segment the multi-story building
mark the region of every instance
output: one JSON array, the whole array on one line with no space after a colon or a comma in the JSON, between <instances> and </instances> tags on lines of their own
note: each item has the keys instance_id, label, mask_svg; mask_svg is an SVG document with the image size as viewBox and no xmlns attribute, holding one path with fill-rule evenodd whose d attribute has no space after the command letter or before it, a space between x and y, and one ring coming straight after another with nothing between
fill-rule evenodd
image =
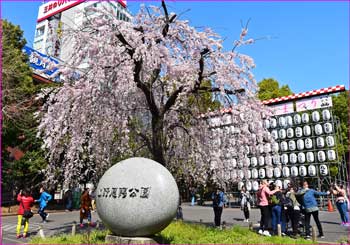
<instances>
[{"instance_id":1,"label":"multi-story building","mask_svg":"<svg viewBox=\"0 0 350 245\"><path fill-rule=\"evenodd\" d=\"M64 61L67 60L70 54L70 44L64 42L62 38L62 30L68 28L72 28L80 26L89 18L95 14L90 7L98 8L103 6L111 8L119 20L130 21L132 17L126 6L126 0L104 1L89 1L79 0L75 1L63 0L56 0L43 3L39 8L38 15L33 48L42 53L59 59Z\"/></svg>"}]
</instances>

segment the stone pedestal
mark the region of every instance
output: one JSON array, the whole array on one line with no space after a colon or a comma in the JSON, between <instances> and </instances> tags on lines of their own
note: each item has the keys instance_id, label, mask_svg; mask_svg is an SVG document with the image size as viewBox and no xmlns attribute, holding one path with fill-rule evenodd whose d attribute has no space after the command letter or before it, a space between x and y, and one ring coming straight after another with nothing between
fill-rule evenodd
<instances>
[{"instance_id":1,"label":"stone pedestal","mask_svg":"<svg viewBox=\"0 0 350 245\"><path fill-rule=\"evenodd\" d=\"M106 241L107 242L117 244L158 244L156 241L151 238L145 237L124 237L113 235L107 235L105 239Z\"/></svg>"}]
</instances>

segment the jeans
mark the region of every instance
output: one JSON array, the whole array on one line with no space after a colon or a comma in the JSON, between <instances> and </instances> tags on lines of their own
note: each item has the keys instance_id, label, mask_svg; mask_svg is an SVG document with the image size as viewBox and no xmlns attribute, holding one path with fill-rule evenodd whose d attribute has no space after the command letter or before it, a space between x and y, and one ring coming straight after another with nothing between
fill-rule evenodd
<instances>
[{"instance_id":1,"label":"jeans","mask_svg":"<svg viewBox=\"0 0 350 245\"><path fill-rule=\"evenodd\" d=\"M72 199L67 199L66 204L66 208L67 210L71 210L72 208Z\"/></svg>"},{"instance_id":2,"label":"jeans","mask_svg":"<svg viewBox=\"0 0 350 245\"><path fill-rule=\"evenodd\" d=\"M292 213L291 221L292 223L293 235L297 236L296 235L298 234L298 230L299 226L298 228L300 217L300 210L293 210Z\"/></svg>"},{"instance_id":3,"label":"jeans","mask_svg":"<svg viewBox=\"0 0 350 245\"><path fill-rule=\"evenodd\" d=\"M280 224L281 226L281 231L284 232L285 232L285 222L282 222L282 207L280 205L276 205L272 207L272 228L275 233L277 232L277 224Z\"/></svg>"},{"instance_id":4,"label":"jeans","mask_svg":"<svg viewBox=\"0 0 350 245\"><path fill-rule=\"evenodd\" d=\"M341 219L343 223L347 223L349 222L349 218L348 211L347 202L339 203L341 202L336 202L336 205L341 217Z\"/></svg>"},{"instance_id":5,"label":"jeans","mask_svg":"<svg viewBox=\"0 0 350 245\"><path fill-rule=\"evenodd\" d=\"M47 216L47 215L48 214L43 211L47 208L45 207L40 207L38 211L38 213L41 217L43 221L45 221Z\"/></svg>"},{"instance_id":6,"label":"jeans","mask_svg":"<svg viewBox=\"0 0 350 245\"><path fill-rule=\"evenodd\" d=\"M214 211L214 216L215 216L214 218L215 226L217 226L217 227L221 225L221 217L223 209L223 207L213 207Z\"/></svg>"},{"instance_id":7,"label":"jeans","mask_svg":"<svg viewBox=\"0 0 350 245\"><path fill-rule=\"evenodd\" d=\"M249 219L249 211L248 207L244 207L243 210L245 219Z\"/></svg>"},{"instance_id":8,"label":"jeans","mask_svg":"<svg viewBox=\"0 0 350 245\"><path fill-rule=\"evenodd\" d=\"M270 210L269 206L261 206L259 207L261 212L260 229L262 229L264 232L264 230L268 230L269 224L270 214Z\"/></svg>"},{"instance_id":9,"label":"jeans","mask_svg":"<svg viewBox=\"0 0 350 245\"><path fill-rule=\"evenodd\" d=\"M306 235L309 236L310 236L310 227L311 215L312 215L317 226L319 233L319 235L323 236L323 232L321 224L318 217L319 211L315 211L313 212L309 212L305 213L305 219Z\"/></svg>"}]
</instances>

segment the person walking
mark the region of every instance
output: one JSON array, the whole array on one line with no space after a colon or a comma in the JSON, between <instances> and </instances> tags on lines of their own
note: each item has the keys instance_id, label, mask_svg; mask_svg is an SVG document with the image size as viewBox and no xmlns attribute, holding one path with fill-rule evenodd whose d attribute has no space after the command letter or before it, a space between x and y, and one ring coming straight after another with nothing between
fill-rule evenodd
<instances>
[{"instance_id":1,"label":"person walking","mask_svg":"<svg viewBox=\"0 0 350 245\"><path fill-rule=\"evenodd\" d=\"M318 237L320 238L324 238L324 234L323 231L322 226L319 220L319 210L316 198L316 196L326 196L330 194L330 192L329 191L325 192L320 192L313 189L310 189L307 181L303 181L303 189L301 189L297 194L299 195L303 195L303 202L302 204L304 208L305 212L305 226L306 234L305 239L311 239L310 232L310 227L311 215L312 215L317 226L319 234Z\"/></svg>"},{"instance_id":2,"label":"person walking","mask_svg":"<svg viewBox=\"0 0 350 245\"><path fill-rule=\"evenodd\" d=\"M30 193L27 189L22 190L24 191L21 190L17 196L17 200L20 204L19 203L19 208L17 213L18 217L18 223L16 229L16 238L18 239L22 237L26 238L28 236L29 224L29 218L22 217L24 216L25 209L26 210L30 210L34 202L34 200ZM20 235L21 227L21 226L24 225L23 234L24 235Z\"/></svg>"},{"instance_id":3,"label":"person walking","mask_svg":"<svg viewBox=\"0 0 350 245\"><path fill-rule=\"evenodd\" d=\"M86 188L83 192L81 197L80 200L80 227L82 228L84 227L83 220L86 219L88 220L88 226L94 226L94 225L91 221L91 210L92 206L91 202L91 198L89 194L89 188Z\"/></svg>"},{"instance_id":4,"label":"person walking","mask_svg":"<svg viewBox=\"0 0 350 245\"><path fill-rule=\"evenodd\" d=\"M221 228L221 217L223 209L224 203L224 194L222 190L218 187L217 187L215 192L212 193L213 206L214 214L214 221L216 228Z\"/></svg>"},{"instance_id":5,"label":"person walking","mask_svg":"<svg viewBox=\"0 0 350 245\"><path fill-rule=\"evenodd\" d=\"M291 237L295 239L297 236L299 232L298 227L300 219L300 205L296 198L295 194L297 188L294 186L289 186L289 189L287 193L286 194L286 198L289 199L290 199L291 204L288 208L287 211L289 215L288 215L291 221L292 225L292 232Z\"/></svg>"},{"instance_id":6,"label":"person walking","mask_svg":"<svg viewBox=\"0 0 350 245\"><path fill-rule=\"evenodd\" d=\"M73 203L73 195L71 190L69 189L65 192L64 196L64 200L66 205L66 211L72 211Z\"/></svg>"},{"instance_id":7,"label":"person walking","mask_svg":"<svg viewBox=\"0 0 350 245\"><path fill-rule=\"evenodd\" d=\"M350 226L349 220L348 207L348 202L346 194L346 190L345 190L343 185L342 184L338 186L336 185L338 184L334 184L332 188L332 192L336 197L336 205L340 215L342 223L340 224L343 226Z\"/></svg>"},{"instance_id":8,"label":"person walking","mask_svg":"<svg viewBox=\"0 0 350 245\"><path fill-rule=\"evenodd\" d=\"M241 201L241 210L243 211L245 219L244 218L244 222L249 222L249 215L251 207L250 203L251 199L251 195L250 195L249 191L247 191L245 186L244 185L241 189L240 197Z\"/></svg>"},{"instance_id":9,"label":"person walking","mask_svg":"<svg viewBox=\"0 0 350 245\"><path fill-rule=\"evenodd\" d=\"M46 192L44 187L42 187L41 186L40 191L41 194L39 199L38 199L34 201L39 203L39 208L38 212L42 219L42 222L45 223L47 222L47 218L49 217L49 214L45 212L44 212L47 207L48 203L52 198L52 197L53 196Z\"/></svg>"},{"instance_id":10,"label":"person walking","mask_svg":"<svg viewBox=\"0 0 350 245\"><path fill-rule=\"evenodd\" d=\"M258 233L267 236L271 236L271 235L268 230L269 224L269 220L271 216L270 212L268 199L269 195L273 195L273 194L278 191L276 190L271 191L268 186L267 180L262 180L260 183L259 189L257 193L258 204L261 213L260 226Z\"/></svg>"}]
</instances>

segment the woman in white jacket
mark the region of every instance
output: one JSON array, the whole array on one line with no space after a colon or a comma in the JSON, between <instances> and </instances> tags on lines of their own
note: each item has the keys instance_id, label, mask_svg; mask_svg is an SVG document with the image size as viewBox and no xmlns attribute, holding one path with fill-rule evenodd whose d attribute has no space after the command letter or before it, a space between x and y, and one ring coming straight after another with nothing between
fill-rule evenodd
<instances>
[{"instance_id":1,"label":"woman in white jacket","mask_svg":"<svg viewBox=\"0 0 350 245\"><path fill-rule=\"evenodd\" d=\"M249 222L249 214L251 207L250 203L251 199L251 195L250 195L249 191L247 191L245 186L244 185L241 189L240 197L241 201L241 210L243 211L245 219L244 222Z\"/></svg>"}]
</instances>

